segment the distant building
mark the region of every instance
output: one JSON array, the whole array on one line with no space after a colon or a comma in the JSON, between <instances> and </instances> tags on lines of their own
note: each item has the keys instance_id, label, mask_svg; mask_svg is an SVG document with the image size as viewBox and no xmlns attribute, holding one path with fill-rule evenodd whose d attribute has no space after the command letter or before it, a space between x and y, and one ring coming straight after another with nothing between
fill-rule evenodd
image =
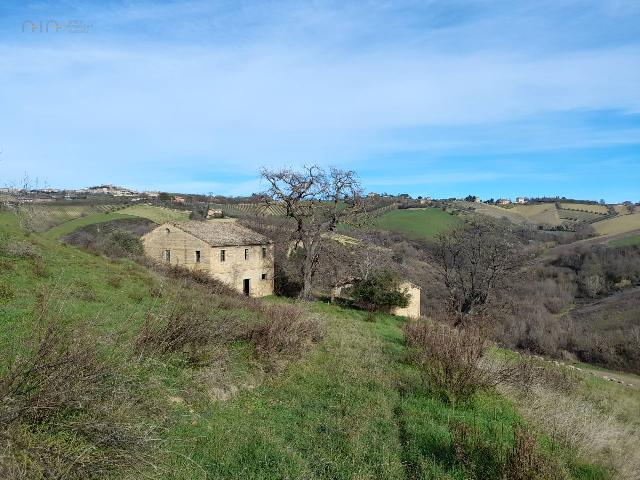
<instances>
[{"instance_id":1,"label":"distant building","mask_svg":"<svg viewBox=\"0 0 640 480\"><path fill-rule=\"evenodd\" d=\"M430 197L423 197L425 198L421 198L419 201L420 204L428 204L432 203L432 198Z\"/></svg>"},{"instance_id":2,"label":"distant building","mask_svg":"<svg viewBox=\"0 0 640 480\"><path fill-rule=\"evenodd\" d=\"M506 205L511 204L511 200L510 199L502 198L503 199L498 199L496 202L496 204L501 205Z\"/></svg>"},{"instance_id":3,"label":"distant building","mask_svg":"<svg viewBox=\"0 0 640 480\"><path fill-rule=\"evenodd\" d=\"M212 277L249 296L259 297L273 294L274 278L274 265L273 242L266 237L237 223L233 220L221 220L206 221L187 221L168 223L159 226L142 237L145 254L158 261L206 272Z\"/></svg>"},{"instance_id":4,"label":"distant building","mask_svg":"<svg viewBox=\"0 0 640 480\"><path fill-rule=\"evenodd\" d=\"M208 209L207 215L206 217L207 219L214 218L223 218L224 214L223 210L219 209Z\"/></svg>"},{"instance_id":5,"label":"distant building","mask_svg":"<svg viewBox=\"0 0 640 480\"><path fill-rule=\"evenodd\" d=\"M151 198L156 198L159 196L159 192L155 191L147 191L143 192L144 195Z\"/></svg>"},{"instance_id":6,"label":"distant building","mask_svg":"<svg viewBox=\"0 0 640 480\"><path fill-rule=\"evenodd\" d=\"M523 197L517 197L516 199L516 203L521 204L522 204L526 203L526 199Z\"/></svg>"},{"instance_id":7,"label":"distant building","mask_svg":"<svg viewBox=\"0 0 640 480\"><path fill-rule=\"evenodd\" d=\"M185 203L186 201L186 199L184 197L180 196L173 196L172 199L173 202L176 203Z\"/></svg>"},{"instance_id":8,"label":"distant building","mask_svg":"<svg viewBox=\"0 0 640 480\"><path fill-rule=\"evenodd\" d=\"M120 187L109 184L105 185L102 185L90 187L85 190L86 193L95 195L100 194L118 196L133 196L137 195L137 192L123 187Z\"/></svg>"}]
</instances>

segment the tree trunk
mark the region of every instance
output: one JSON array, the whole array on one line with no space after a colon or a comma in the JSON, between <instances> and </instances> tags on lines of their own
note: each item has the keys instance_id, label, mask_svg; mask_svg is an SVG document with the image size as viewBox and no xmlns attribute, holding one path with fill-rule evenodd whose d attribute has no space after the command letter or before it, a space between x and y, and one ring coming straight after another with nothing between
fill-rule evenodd
<instances>
[{"instance_id":1,"label":"tree trunk","mask_svg":"<svg viewBox=\"0 0 640 480\"><path fill-rule=\"evenodd\" d=\"M317 262L317 256L318 242L314 239L306 239L304 242L304 252L305 254L303 264L303 288L300 294L300 298L307 300L312 300L313 296L312 292L313 286L313 279Z\"/></svg>"}]
</instances>

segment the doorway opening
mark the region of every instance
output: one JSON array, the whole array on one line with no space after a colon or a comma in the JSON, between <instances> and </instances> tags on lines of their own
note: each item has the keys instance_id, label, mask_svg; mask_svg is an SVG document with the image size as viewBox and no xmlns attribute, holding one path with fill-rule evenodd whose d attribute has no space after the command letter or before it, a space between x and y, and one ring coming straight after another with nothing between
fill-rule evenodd
<instances>
[{"instance_id":1,"label":"doorway opening","mask_svg":"<svg viewBox=\"0 0 640 480\"><path fill-rule=\"evenodd\" d=\"M243 292L245 296L249 296L250 292L250 279L244 279L243 282Z\"/></svg>"}]
</instances>

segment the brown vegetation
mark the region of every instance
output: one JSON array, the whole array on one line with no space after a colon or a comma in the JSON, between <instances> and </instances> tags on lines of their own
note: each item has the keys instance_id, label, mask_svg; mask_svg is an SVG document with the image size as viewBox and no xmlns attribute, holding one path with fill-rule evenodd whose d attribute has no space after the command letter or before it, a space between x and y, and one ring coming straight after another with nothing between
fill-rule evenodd
<instances>
[{"instance_id":1,"label":"brown vegetation","mask_svg":"<svg viewBox=\"0 0 640 480\"><path fill-rule=\"evenodd\" d=\"M501 384L516 381L525 374L522 363L495 365L486 358L490 344L482 326L470 326L464 329L460 329L443 322L437 322L420 319L408 322L404 327L405 338L408 346L414 348L414 359L430 388L454 403L468 398L479 391L491 389Z\"/></svg>"},{"instance_id":2,"label":"brown vegetation","mask_svg":"<svg viewBox=\"0 0 640 480\"><path fill-rule=\"evenodd\" d=\"M103 478L144 459L154 447L151 435L153 427L129 421L128 417L137 401L119 390L117 372L99 357L96 346L89 336L77 331L66 331L59 321L47 318L40 337L31 344L24 346L24 350L0 376L0 477L8 479L31 478ZM69 442L55 442L56 434L69 438ZM42 436L46 431L55 437Z\"/></svg>"}]
</instances>

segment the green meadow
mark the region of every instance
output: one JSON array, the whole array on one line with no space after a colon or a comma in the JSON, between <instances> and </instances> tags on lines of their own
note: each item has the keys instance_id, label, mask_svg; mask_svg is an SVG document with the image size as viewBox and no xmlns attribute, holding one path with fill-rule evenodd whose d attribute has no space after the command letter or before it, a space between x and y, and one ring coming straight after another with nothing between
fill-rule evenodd
<instances>
[{"instance_id":1,"label":"green meadow","mask_svg":"<svg viewBox=\"0 0 640 480\"><path fill-rule=\"evenodd\" d=\"M373 223L376 227L384 230L401 232L413 237L419 238L432 239L439 234L448 230L460 224L461 220L457 217L437 208L418 208L414 209L392 210L375 219Z\"/></svg>"}]
</instances>

